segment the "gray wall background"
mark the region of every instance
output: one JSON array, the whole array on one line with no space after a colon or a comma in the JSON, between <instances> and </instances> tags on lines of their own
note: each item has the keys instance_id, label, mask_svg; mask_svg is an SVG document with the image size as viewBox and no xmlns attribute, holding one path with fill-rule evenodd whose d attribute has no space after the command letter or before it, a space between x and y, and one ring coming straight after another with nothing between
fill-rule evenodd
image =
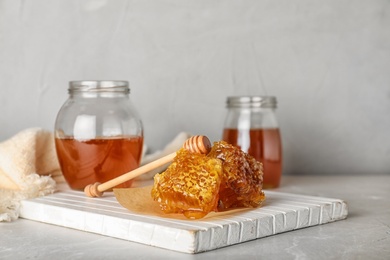
<instances>
[{"instance_id":1,"label":"gray wall background","mask_svg":"<svg viewBox=\"0 0 390 260\"><path fill-rule=\"evenodd\" d=\"M131 86L131 97L143 120L145 128L145 140L151 151L160 149L181 131L208 135L212 141L220 140L225 114L225 100L228 95L276 95L279 102L277 113L283 136L284 156L284 174L390 174L390 0L232 0L220 1L198 0L164 0L160 1L96 0L0 0L0 142L26 128L39 126L52 131L57 112L67 97L67 89L69 80L96 79L129 79Z\"/></svg>"}]
</instances>

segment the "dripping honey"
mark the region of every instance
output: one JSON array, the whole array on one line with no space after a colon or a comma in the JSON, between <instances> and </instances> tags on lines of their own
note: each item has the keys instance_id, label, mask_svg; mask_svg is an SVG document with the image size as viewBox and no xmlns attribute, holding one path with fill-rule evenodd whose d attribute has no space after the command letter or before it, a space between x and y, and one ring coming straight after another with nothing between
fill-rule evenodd
<instances>
[{"instance_id":1,"label":"dripping honey","mask_svg":"<svg viewBox=\"0 0 390 260\"><path fill-rule=\"evenodd\" d=\"M72 189L81 190L89 184L97 182L103 183L132 170L139 166L142 152L143 138L136 136L127 136L115 138L103 139L78 140L71 138L66 138L62 139L58 138L55 139L56 149L60 165L64 176L67 182ZM132 182L131 180L117 186L119 188L126 188L131 186Z\"/></svg>"},{"instance_id":2,"label":"dripping honey","mask_svg":"<svg viewBox=\"0 0 390 260\"><path fill-rule=\"evenodd\" d=\"M263 188L275 188L279 186L282 172L282 152L280 132L278 128L241 130L228 128L225 128L223 132L223 140L241 148L245 152L253 156L254 158L263 163L263 171L264 173Z\"/></svg>"}]
</instances>

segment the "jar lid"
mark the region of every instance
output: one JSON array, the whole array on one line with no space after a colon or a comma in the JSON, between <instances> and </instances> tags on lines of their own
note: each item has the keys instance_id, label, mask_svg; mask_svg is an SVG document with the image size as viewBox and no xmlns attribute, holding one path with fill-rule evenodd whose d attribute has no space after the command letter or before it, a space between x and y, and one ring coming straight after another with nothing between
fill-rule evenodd
<instances>
[{"instance_id":1,"label":"jar lid","mask_svg":"<svg viewBox=\"0 0 390 260\"><path fill-rule=\"evenodd\" d=\"M275 96L231 96L227 98L227 107L230 108L276 108L277 106L277 100Z\"/></svg>"},{"instance_id":2,"label":"jar lid","mask_svg":"<svg viewBox=\"0 0 390 260\"><path fill-rule=\"evenodd\" d=\"M128 81L115 81L103 80L99 81L93 80L88 80L84 81L73 81L69 82L69 90L68 88L69 93L78 92L123 92L128 93L130 92L129 85Z\"/></svg>"}]
</instances>

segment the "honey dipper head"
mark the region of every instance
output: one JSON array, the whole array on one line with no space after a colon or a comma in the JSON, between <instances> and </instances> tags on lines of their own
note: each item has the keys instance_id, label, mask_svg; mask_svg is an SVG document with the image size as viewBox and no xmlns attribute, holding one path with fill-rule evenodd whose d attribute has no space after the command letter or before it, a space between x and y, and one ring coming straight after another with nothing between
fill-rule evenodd
<instances>
[{"instance_id":1,"label":"honey dipper head","mask_svg":"<svg viewBox=\"0 0 390 260\"><path fill-rule=\"evenodd\" d=\"M88 185L84 188L84 193L89 197L102 197L103 193L98 190L98 186L101 184L98 182L96 182L96 183Z\"/></svg>"},{"instance_id":2,"label":"honey dipper head","mask_svg":"<svg viewBox=\"0 0 390 260\"><path fill-rule=\"evenodd\" d=\"M205 136L197 135L198 136L193 136L186 140L186 141L183 146L186 149L192 152L203 154L206 154L210 152L211 148L211 143L209 139Z\"/></svg>"}]
</instances>

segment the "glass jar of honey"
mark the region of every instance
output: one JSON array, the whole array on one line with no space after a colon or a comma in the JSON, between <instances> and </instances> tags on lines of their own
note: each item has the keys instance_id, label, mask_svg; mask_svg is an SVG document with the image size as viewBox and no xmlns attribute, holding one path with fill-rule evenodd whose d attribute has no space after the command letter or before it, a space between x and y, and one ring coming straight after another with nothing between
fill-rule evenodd
<instances>
[{"instance_id":1,"label":"glass jar of honey","mask_svg":"<svg viewBox=\"0 0 390 260\"><path fill-rule=\"evenodd\" d=\"M275 112L277 105L277 101L276 97L270 96L235 96L227 98L227 114L224 125L223 136L223 140L239 147L245 152L251 155L263 164L264 177L263 188L274 188L279 187L282 173L282 152L281 135Z\"/></svg>"},{"instance_id":2,"label":"glass jar of honey","mask_svg":"<svg viewBox=\"0 0 390 260\"><path fill-rule=\"evenodd\" d=\"M138 167L141 159L143 143L143 126L139 116L129 97L130 89L127 81L71 81L68 90L69 96L58 113L55 124L55 145L60 166L65 179L71 188L77 190L83 190L86 185L98 182L103 183L132 170ZM131 186L131 180L118 186L124 188Z\"/></svg>"}]
</instances>

